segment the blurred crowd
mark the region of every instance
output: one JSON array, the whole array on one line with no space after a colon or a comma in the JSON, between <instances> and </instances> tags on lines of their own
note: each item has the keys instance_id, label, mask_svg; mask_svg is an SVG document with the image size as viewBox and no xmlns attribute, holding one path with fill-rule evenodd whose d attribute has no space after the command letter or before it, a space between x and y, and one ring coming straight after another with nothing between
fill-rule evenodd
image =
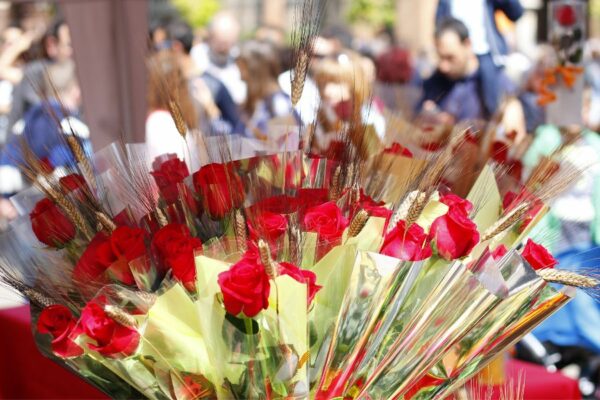
<instances>
[{"instance_id":1,"label":"blurred crowd","mask_svg":"<svg viewBox=\"0 0 600 400\"><path fill-rule=\"evenodd\" d=\"M239 21L228 11L218 12L200 34L179 18L150 21L148 65L146 140L149 147L181 155L197 147L185 143L180 128L205 135L235 135L278 143L286 140L286 127L299 125L311 135L304 145L310 151L323 154L336 149L342 127L358 122L372 127L371 131L387 145L399 128L391 119L404 121L423 137L422 142L433 143L458 124L480 128L490 121L500 121L499 136L515 148L525 141L534 141L538 153L525 158L534 163L556 142L557 127L547 126L544 108L537 103L546 68L555 62L553 49L548 45L540 44L535 55L518 53L513 35L507 34L506 26L518 20L525 11L518 0L488 1L441 0L435 13L434 56L424 51L416 54L397 41L391 28L382 29L369 39L354 36L347 26L326 26L315 39L303 93L294 106L291 102L294 61L289 32L276 26L259 26L251 36L242 35ZM0 222L15 217L7 197L27 186L27 180L17 168L27 154L22 154L21 141L27 141L36 157L51 168L58 168L71 162L61 137L62 132L76 134L90 152L89 130L85 126L68 25L63 20L57 19L41 29L40 24L7 27L1 34L0 43ZM585 93L581 119L591 133L600 127L600 43L591 39L586 46L584 65ZM582 229L588 233L575 238L574 231L581 226L581 215L569 216L573 203L556 209L566 210L560 218L574 220L564 225L563 242L556 251L595 240L594 229ZM589 209L585 227L596 222L590 185L584 197L590 200L582 206L581 198L569 201ZM172 118L173 104L178 104L183 120L177 124ZM600 159L593 150L589 158ZM188 143L195 135L187 135Z\"/></svg>"}]
</instances>

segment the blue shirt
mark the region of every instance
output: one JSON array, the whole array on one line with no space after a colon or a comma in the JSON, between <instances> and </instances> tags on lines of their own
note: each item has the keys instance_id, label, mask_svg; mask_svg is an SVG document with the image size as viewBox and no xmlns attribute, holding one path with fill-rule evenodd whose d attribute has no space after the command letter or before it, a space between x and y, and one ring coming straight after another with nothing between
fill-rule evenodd
<instances>
[{"instance_id":1,"label":"blue shirt","mask_svg":"<svg viewBox=\"0 0 600 400\"><path fill-rule=\"evenodd\" d=\"M423 97L420 103L420 108L425 101L429 100L435 102L441 110L454 116L457 121L479 119L485 117L485 109L483 105L480 79L478 72L465 78L457 80L451 80L437 70L431 77L424 82L423 87Z\"/></svg>"}]
</instances>

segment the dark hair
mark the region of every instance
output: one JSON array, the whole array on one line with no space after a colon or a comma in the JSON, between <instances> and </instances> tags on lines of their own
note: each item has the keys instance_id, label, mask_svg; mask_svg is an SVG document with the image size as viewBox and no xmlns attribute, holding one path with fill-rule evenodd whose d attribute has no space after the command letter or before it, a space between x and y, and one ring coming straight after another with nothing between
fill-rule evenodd
<instances>
[{"instance_id":1,"label":"dark hair","mask_svg":"<svg viewBox=\"0 0 600 400\"><path fill-rule=\"evenodd\" d=\"M458 35L461 42L464 42L469 39L469 33L468 29L464 23L456 18L449 17L444 19L437 25L435 33L435 38L439 38L443 34L447 32L453 32Z\"/></svg>"},{"instance_id":2,"label":"dark hair","mask_svg":"<svg viewBox=\"0 0 600 400\"><path fill-rule=\"evenodd\" d=\"M186 23L182 21L175 21L168 24L167 29L167 34L170 40L177 41L181 43L183 47L185 52L189 54L193 46L194 36L193 32L190 26Z\"/></svg>"}]
</instances>

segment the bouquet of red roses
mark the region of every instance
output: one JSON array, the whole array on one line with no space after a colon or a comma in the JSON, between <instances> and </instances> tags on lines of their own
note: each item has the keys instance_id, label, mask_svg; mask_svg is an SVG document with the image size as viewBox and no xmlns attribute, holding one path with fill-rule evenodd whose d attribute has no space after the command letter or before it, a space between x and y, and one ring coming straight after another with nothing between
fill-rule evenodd
<instances>
[{"instance_id":1,"label":"bouquet of red roses","mask_svg":"<svg viewBox=\"0 0 600 400\"><path fill-rule=\"evenodd\" d=\"M25 169L35 180L35 187L13 199L23 214L1 238L0 279L29 298L34 311L34 333L41 350L112 396L185 399L198 398L437 398L450 394L483 366L571 298L572 289L556 290L549 282L594 288L597 280L554 269L556 261L544 248L525 237L546 210L545 202L575 176L572 167L556 164L534 173L525 186L485 166L465 199L456 195L439 180L462 139L454 137L433 157L418 160L398 147L364 159L351 144L333 160L297 150L241 159L219 137L203 144L221 148L217 160L193 161L204 165L190 172L191 162L170 154L149 158L143 145L113 145L67 171L43 172L32 159ZM76 155L79 143L71 142Z\"/></svg>"}]
</instances>

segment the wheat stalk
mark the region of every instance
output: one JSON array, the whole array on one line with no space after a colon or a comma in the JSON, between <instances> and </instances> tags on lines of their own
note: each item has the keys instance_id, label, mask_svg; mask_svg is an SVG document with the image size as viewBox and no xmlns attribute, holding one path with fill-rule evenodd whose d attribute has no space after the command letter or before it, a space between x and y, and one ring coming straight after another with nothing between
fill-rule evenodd
<instances>
[{"instance_id":1,"label":"wheat stalk","mask_svg":"<svg viewBox=\"0 0 600 400\"><path fill-rule=\"evenodd\" d=\"M95 190L96 186L95 176L91 164L78 140L74 135L75 134L66 135L67 142L76 160L80 166L83 174L87 181L92 185Z\"/></svg>"},{"instance_id":2,"label":"wheat stalk","mask_svg":"<svg viewBox=\"0 0 600 400\"><path fill-rule=\"evenodd\" d=\"M292 79L291 86L291 97L292 105L295 107L298 103L302 95L305 83L306 75L308 70L309 60L309 56L304 50L300 50L299 52L297 61L294 67L294 75Z\"/></svg>"},{"instance_id":3,"label":"wheat stalk","mask_svg":"<svg viewBox=\"0 0 600 400\"><path fill-rule=\"evenodd\" d=\"M165 215L162 210L158 207L155 208L155 212L157 219L158 224L159 222L160 227L163 227L167 225L168 223L167 217Z\"/></svg>"},{"instance_id":4,"label":"wheat stalk","mask_svg":"<svg viewBox=\"0 0 600 400\"><path fill-rule=\"evenodd\" d=\"M247 240L246 221L244 216L241 210L237 209L234 213L234 225L236 240L238 248L242 253L246 252L247 248Z\"/></svg>"},{"instance_id":5,"label":"wheat stalk","mask_svg":"<svg viewBox=\"0 0 600 400\"><path fill-rule=\"evenodd\" d=\"M556 283L579 288L593 288L600 285L600 281L594 278L578 274L574 272L556 269L543 269L538 271L537 270L538 275L547 282Z\"/></svg>"},{"instance_id":6,"label":"wheat stalk","mask_svg":"<svg viewBox=\"0 0 600 400\"><path fill-rule=\"evenodd\" d=\"M107 315L115 321L122 325L126 327L133 328L137 328L137 322L134 317L124 311L120 308L115 306L109 305L105 305L104 310Z\"/></svg>"},{"instance_id":7,"label":"wheat stalk","mask_svg":"<svg viewBox=\"0 0 600 400\"><path fill-rule=\"evenodd\" d=\"M334 201L338 200L341 194L341 169L339 165L335 170L333 175L332 178L330 192L330 200Z\"/></svg>"},{"instance_id":8,"label":"wheat stalk","mask_svg":"<svg viewBox=\"0 0 600 400\"><path fill-rule=\"evenodd\" d=\"M171 116L175 123L177 130L181 136L181 137L185 139L187 131L186 124L181 110L176 101L170 100L168 103L168 105Z\"/></svg>"},{"instance_id":9,"label":"wheat stalk","mask_svg":"<svg viewBox=\"0 0 600 400\"><path fill-rule=\"evenodd\" d=\"M523 202L504 216L497 221L485 231L481 238L481 242L484 242L493 238L510 228L522 218L529 210L530 205L529 202Z\"/></svg>"},{"instance_id":10,"label":"wheat stalk","mask_svg":"<svg viewBox=\"0 0 600 400\"><path fill-rule=\"evenodd\" d=\"M265 270L267 274L271 279L276 279L278 272L271 258L270 250L268 244L264 241L261 238L258 242L259 253L261 261L264 266Z\"/></svg>"},{"instance_id":11,"label":"wheat stalk","mask_svg":"<svg viewBox=\"0 0 600 400\"><path fill-rule=\"evenodd\" d=\"M360 210L355 216L352 220L349 226L348 231L348 238L356 237L362 230L366 224L369 218L368 213L364 210Z\"/></svg>"},{"instance_id":12,"label":"wheat stalk","mask_svg":"<svg viewBox=\"0 0 600 400\"><path fill-rule=\"evenodd\" d=\"M95 214L98 221L100 225L102 225L105 229L109 231L109 233L114 231L117 227L117 226L105 213L101 212L96 212Z\"/></svg>"}]
</instances>

